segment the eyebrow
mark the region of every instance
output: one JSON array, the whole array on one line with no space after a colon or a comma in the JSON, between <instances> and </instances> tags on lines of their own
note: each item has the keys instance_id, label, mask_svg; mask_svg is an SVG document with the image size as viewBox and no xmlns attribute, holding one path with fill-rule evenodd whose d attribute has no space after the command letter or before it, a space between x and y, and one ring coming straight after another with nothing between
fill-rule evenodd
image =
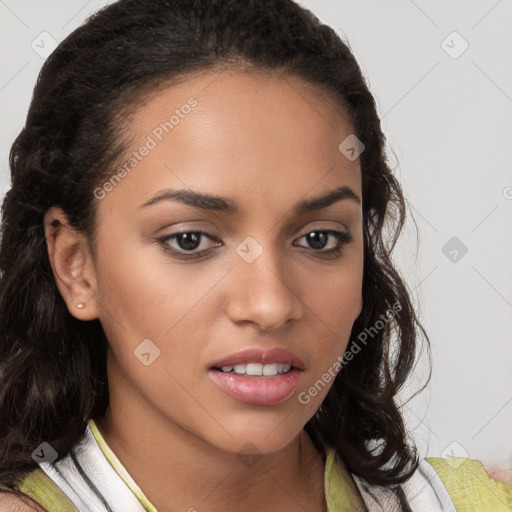
<instances>
[{"instance_id":1,"label":"eyebrow","mask_svg":"<svg viewBox=\"0 0 512 512\"><path fill-rule=\"evenodd\" d=\"M151 206L166 200L172 200L179 201L190 206L205 210L219 211L233 214L239 212L239 208L236 202L226 197L212 195L184 189L179 190L171 189L165 189L159 191L156 195L140 206L140 208ZM321 196L310 199L304 199L298 202L293 208L293 213L298 214L302 214L322 209L342 200L351 200L361 205L361 200L353 190L347 186L341 186Z\"/></svg>"}]
</instances>

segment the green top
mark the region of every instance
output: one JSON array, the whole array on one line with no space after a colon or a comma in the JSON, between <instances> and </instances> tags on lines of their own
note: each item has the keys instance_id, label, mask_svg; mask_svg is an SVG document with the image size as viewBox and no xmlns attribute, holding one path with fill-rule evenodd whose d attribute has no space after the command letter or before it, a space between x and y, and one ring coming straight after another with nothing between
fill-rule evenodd
<instances>
[{"instance_id":1,"label":"green top","mask_svg":"<svg viewBox=\"0 0 512 512\"><path fill-rule=\"evenodd\" d=\"M70 500L51 478L41 469L36 469L30 473L25 477L17 488L49 512L80 512Z\"/></svg>"},{"instance_id":2,"label":"green top","mask_svg":"<svg viewBox=\"0 0 512 512\"><path fill-rule=\"evenodd\" d=\"M459 512L512 512L512 481L508 483L491 478L485 470L481 461L454 457L447 459L436 457L426 459L434 469L442 481L448 491L456 509Z\"/></svg>"}]
</instances>

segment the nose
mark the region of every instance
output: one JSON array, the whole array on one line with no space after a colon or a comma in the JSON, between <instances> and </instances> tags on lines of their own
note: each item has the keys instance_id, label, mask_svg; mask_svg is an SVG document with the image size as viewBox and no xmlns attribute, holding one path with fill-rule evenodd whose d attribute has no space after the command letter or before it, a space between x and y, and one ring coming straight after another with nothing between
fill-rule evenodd
<instances>
[{"instance_id":1,"label":"nose","mask_svg":"<svg viewBox=\"0 0 512 512\"><path fill-rule=\"evenodd\" d=\"M234 270L231 274L231 288L229 292L228 315L234 323L243 323L248 322L256 324L262 330L276 330L285 324L301 318L304 313L304 306L299 294L296 276L291 275L291 270L286 268L275 253L265 249L255 261L248 263L237 256Z\"/></svg>"}]
</instances>

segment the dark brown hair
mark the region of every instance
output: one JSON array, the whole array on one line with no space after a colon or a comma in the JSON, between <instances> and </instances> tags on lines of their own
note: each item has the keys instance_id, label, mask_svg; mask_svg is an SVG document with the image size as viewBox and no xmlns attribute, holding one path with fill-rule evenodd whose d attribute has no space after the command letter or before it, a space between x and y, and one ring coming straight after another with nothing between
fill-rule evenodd
<instances>
[{"instance_id":1,"label":"dark brown hair","mask_svg":"<svg viewBox=\"0 0 512 512\"><path fill-rule=\"evenodd\" d=\"M126 150L122 129L126 112L142 98L181 76L221 66L246 67L297 76L328 91L349 114L355 133L366 147L360 158L362 173L364 249L363 309L353 326L348 351L353 350L359 334L372 327L377 331L353 359L342 367L319 412L304 426L319 448L332 447L350 471L372 484L392 486L407 480L418 465L416 449L408 437L396 396L415 364L420 333L428 344L428 338L416 315L406 286L390 256L404 223L406 208L401 188L386 161L383 134L373 98L350 48L334 31L291 0L119 0L96 13L70 35L51 53L40 72L24 128L15 140L9 157L13 183L3 202L0 255L0 489L13 489L23 475L38 467L30 453L44 440L55 448L61 459L84 432L87 418L103 415L109 401L106 368L107 339L99 321L82 322L71 316L56 286L47 253L43 219L50 206L61 206L73 227L86 234L93 247L95 228L94 189L108 178ZM380 330L374 326L397 302L401 306Z\"/></svg>"}]
</instances>

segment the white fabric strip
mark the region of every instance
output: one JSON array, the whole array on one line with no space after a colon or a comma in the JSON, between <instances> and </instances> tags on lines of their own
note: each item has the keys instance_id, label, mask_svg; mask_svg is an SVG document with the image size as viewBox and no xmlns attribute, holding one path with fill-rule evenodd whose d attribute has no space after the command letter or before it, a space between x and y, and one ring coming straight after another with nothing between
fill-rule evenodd
<instances>
[{"instance_id":1,"label":"white fabric strip","mask_svg":"<svg viewBox=\"0 0 512 512\"><path fill-rule=\"evenodd\" d=\"M76 448L76 459L88 477L108 504L112 512L145 512L144 508L135 495L114 469L103 453L88 424L83 440ZM77 469L70 453L60 461L55 464L44 462L40 464L41 467L74 503L80 512L109 512L109 510L87 483Z\"/></svg>"}]
</instances>

